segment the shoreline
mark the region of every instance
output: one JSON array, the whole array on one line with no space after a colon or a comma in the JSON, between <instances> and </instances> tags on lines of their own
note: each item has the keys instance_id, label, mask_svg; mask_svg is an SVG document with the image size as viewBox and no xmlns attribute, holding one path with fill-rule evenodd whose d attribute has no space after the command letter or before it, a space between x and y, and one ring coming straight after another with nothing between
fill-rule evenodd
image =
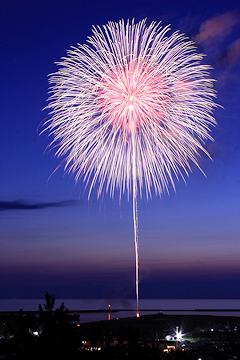
<instances>
[{"instance_id":1,"label":"shoreline","mask_svg":"<svg viewBox=\"0 0 240 360\"><path fill-rule=\"evenodd\" d=\"M239 312L239 318L240 316L240 309L139 309L138 312L141 313L146 312L153 313L153 312L162 314L164 313L168 313L168 316L170 312L182 313L186 312L197 313L210 312L214 313L219 312L230 312ZM82 310L68 310L69 315L70 314L75 313L107 313L128 312L136 312L136 309L87 309L89 310L84 309ZM39 310L27 310L20 309L18 310L12 310L0 311L0 315L9 314L16 314L21 310L25 314L32 313L34 314L39 312ZM197 314L188 314L191 315L199 315ZM52 310L53 314L56 310ZM228 316L226 315L219 315L222 316ZM176 314L171 314L174 315L178 315ZM147 315L142 315L145 316Z\"/></svg>"}]
</instances>

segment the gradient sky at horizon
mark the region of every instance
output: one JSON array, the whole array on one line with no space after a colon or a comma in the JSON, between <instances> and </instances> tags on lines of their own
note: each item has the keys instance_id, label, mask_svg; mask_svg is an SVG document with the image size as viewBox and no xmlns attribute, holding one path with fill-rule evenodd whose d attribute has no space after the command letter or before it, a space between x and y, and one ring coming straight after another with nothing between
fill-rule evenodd
<instances>
[{"instance_id":1,"label":"gradient sky at horizon","mask_svg":"<svg viewBox=\"0 0 240 360\"><path fill-rule=\"evenodd\" d=\"M176 193L170 188L170 195L139 199L140 298L240 298L240 141L240 6L238 1L167 1L155 0L123 1L31 0L13 1L2 0L0 6L0 26L2 55L0 59L1 72L0 173L0 267L1 271L0 298L42 298L46 291L54 293L56 298L135 298L135 261L133 235L132 205L124 195L120 203L117 192L112 200L108 194L98 201L95 188L89 201L82 180L75 184L74 177L64 173L61 163L48 148L50 140L47 133L40 135L43 123L49 114L43 108L47 105L48 74L57 71L56 62L65 55L67 50L79 43L83 44L91 33L92 25L103 25L110 21L135 18L136 22L146 18L148 24L152 21L162 21L163 27L171 23L172 32L178 30L197 42L198 51L206 54L204 61L213 67L211 75L216 81L215 87L218 93L217 103L221 105L214 113L219 126L211 130L215 142L205 144L214 161L204 156L198 160L206 178L195 166L186 184L181 180L176 182Z\"/></svg>"}]
</instances>

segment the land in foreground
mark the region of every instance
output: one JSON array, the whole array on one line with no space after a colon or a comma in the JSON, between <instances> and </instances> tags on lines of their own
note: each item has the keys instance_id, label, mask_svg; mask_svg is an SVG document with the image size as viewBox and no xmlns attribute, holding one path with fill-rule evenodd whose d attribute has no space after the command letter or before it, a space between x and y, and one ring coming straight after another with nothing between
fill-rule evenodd
<instances>
[{"instance_id":1,"label":"land in foreground","mask_svg":"<svg viewBox=\"0 0 240 360\"><path fill-rule=\"evenodd\" d=\"M163 313L115 320L102 321L80 324L79 314L70 314L63 304L53 312L54 298L47 293L44 309L40 306L38 314L29 312L25 315L23 311L13 314L3 314L0 318L0 358L5 359L33 360L58 358L65 359L87 359L91 358L102 359L146 359L150 357L154 359L184 359L189 360L210 359L240 359L240 318L231 316L193 315L167 315Z\"/></svg>"},{"instance_id":2,"label":"land in foreground","mask_svg":"<svg viewBox=\"0 0 240 360\"><path fill-rule=\"evenodd\" d=\"M177 330L182 333L182 338L189 341L208 340L215 341L219 340L224 341L224 340L228 341L229 336L235 341L240 341L240 317L203 315L167 315L163 313L148 315L138 317L126 318L120 318L116 320L92 322L81 325L88 329L96 325L100 330L103 336L107 336L111 332L113 337L117 337L122 328L126 328L131 327L139 330L140 337L151 339L165 339L167 335L175 335Z\"/></svg>"}]
</instances>

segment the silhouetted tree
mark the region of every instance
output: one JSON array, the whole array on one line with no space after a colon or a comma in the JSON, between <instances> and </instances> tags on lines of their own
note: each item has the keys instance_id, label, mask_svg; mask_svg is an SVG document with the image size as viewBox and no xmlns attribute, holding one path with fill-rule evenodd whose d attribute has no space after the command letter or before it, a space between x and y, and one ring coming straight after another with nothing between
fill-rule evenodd
<instances>
[{"instance_id":1,"label":"silhouetted tree","mask_svg":"<svg viewBox=\"0 0 240 360\"><path fill-rule=\"evenodd\" d=\"M81 339L80 330L77 326L77 324L73 322L73 316L69 314L69 310L65 308L64 303L60 304L62 305L54 311L53 310L55 302L55 297L47 292L45 296L46 302L44 305L45 311L43 309L41 305L39 305L39 318L41 323L42 329L39 339L38 343L39 347L39 353L41 356L41 358L48 359L54 359L58 357L63 358L70 359L74 359L78 357L79 353L79 349L81 345ZM79 315L77 319L79 320Z\"/></svg>"},{"instance_id":2,"label":"silhouetted tree","mask_svg":"<svg viewBox=\"0 0 240 360\"><path fill-rule=\"evenodd\" d=\"M28 314L24 316L23 309L20 310L14 319L14 323L12 325L8 324L8 331L12 334L12 338L8 342L7 346L9 355L8 354L8 358L11 359L11 354L16 353L17 359L21 360L23 359L25 360L32 359L32 355L33 355L36 342L36 339L32 332L37 329L37 320L36 316L32 313L28 313Z\"/></svg>"}]
</instances>

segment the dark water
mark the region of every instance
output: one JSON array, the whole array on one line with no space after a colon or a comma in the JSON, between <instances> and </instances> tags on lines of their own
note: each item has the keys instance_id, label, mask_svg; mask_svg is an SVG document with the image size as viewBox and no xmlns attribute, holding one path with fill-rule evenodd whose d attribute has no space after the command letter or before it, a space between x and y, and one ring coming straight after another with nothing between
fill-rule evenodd
<instances>
[{"instance_id":1,"label":"dark water","mask_svg":"<svg viewBox=\"0 0 240 360\"><path fill-rule=\"evenodd\" d=\"M139 302L140 315L153 314L162 311L167 314L206 314L226 316L240 316L240 299L157 299L140 299ZM108 310L108 305L112 306L110 310L119 309L122 311L111 313L111 319L136 316L136 300L132 299L117 299L113 300L103 299L96 300L90 299L61 299L55 301L55 308L60 306L63 301L65 306L70 310ZM45 304L45 299L0 299L0 311L17 311L21 308L26 311L37 311L39 304ZM81 322L107 320L109 315L106 313L81 313L80 318ZM196 309L200 309L204 311L193 311ZM205 311L210 309L215 310L216 311ZM236 311L222 311L227 310L238 310Z\"/></svg>"}]
</instances>

